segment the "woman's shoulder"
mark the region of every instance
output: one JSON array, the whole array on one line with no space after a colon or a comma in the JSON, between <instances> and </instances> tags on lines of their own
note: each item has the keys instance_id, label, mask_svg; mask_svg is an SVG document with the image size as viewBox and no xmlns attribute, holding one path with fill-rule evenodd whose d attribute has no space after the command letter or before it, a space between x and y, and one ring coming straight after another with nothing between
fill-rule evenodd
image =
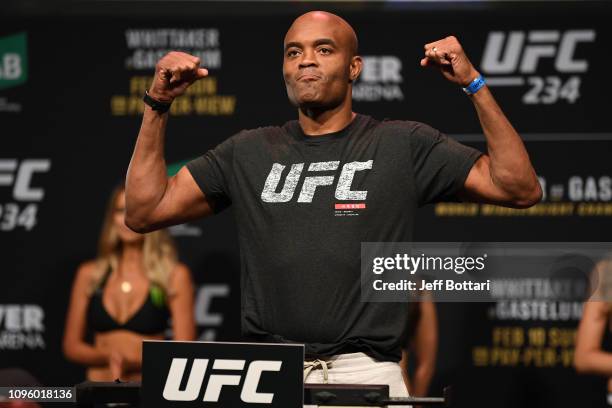
<instances>
[{"instance_id":1,"label":"woman's shoulder","mask_svg":"<svg viewBox=\"0 0 612 408\"><path fill-rule=\"evenodd\" d=\"M77 282L82 284L86 287L91 287L92 283L96 277L99 266L97 260L93 259L81 263L78 267L76 273L75 279Z\"/></svg>"},{"instance_id":2,"label":"woman's shoulder","mask_svg":"<svg viewBox=\"0 0 612 408\"><path fill-rule=\"evenodd\" d=\"M84 275L90 277L93 275L97 268L98 264L98 263L95 259L91 259L83 262L78 266L77 270L77 274L80 275Z\"/></svg>"},{"instance_id":3,"label":"woman's shoulder","mask_svg":"<svg viewBox=\"0 0 612 408\"><path fill-rule=\"evenodd\" d=\"M189 268L186 264L178 262L177 262L173 268L170 274L170 277L171 281L182 281L186 279L190 280L191 278L191 272Z\"/></svg>"},{"instance_id":4,"label":"woman's shoulder","mask_svg":"<svg viewBox=\"0 0 612 408\"><path fill-rule=\"evenodd\" d=\"M191 272L188 266L182 263L178 262L173 268L170 274L169 279L169 292L174 293L181 290L181 288L193 286Z\"/></svg>"},{"instance_id":5,"label":"woman's shoulder","mask_svg":"<svg viewBox=\"0 0 612 408\"><path fill-rule=\"evenodd\" d=\"M189 267L185 264L177 261L173 268L172 273L190 273L190 271Z\"/></svg>"}]
</instances>

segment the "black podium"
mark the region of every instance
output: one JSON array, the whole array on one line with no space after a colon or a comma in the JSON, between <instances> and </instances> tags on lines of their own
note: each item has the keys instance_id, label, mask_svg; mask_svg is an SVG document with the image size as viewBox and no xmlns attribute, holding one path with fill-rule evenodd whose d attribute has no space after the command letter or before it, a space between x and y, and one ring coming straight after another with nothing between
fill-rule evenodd
<instances>
[{"instance_id":1,"label":"black podium","mask_svg":"<svg viewBox=\"0 0 612 408\"><path fill-rule=\"evenodd\" d=\"M325 384L304 384L304 405L363 406L371 406L375 407L401 405L443 406L450 407L450 389L446 387L443 397L424 397L390 398L388 385ZM132 407L146 408L140 406L141 395L141 384L137 382L93 382L87 381L75 386L76 392L77 408L93 408L97 404L109 403L122 404Z\"/></svg>"},{"instance_id":2,"label":"black podium","mask_svg":"<svg viewBox=\"0 0 612 408\"><path fill-rule=\"evenodd\" d=\"M132 382L85 382L77 385L75 391L77 406L91 408L107 403L122 404L126 407L153 408L250 408L254 407L269 408L301 408L305 405L334 406L345 406L448 405L450 400L447 394L439 398L391 398L388 385L340 384L304 384L303 368L304 364L304 345L297 344L151 341L144 341L143 347L142 383Z\"/></svg>"}]
</instances>

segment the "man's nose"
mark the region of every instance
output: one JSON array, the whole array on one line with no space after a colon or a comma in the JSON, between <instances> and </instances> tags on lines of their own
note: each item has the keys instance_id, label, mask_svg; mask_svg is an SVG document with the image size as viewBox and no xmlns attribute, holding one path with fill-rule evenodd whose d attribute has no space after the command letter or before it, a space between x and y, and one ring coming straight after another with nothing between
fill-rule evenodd
<instances>
[{"instance_id":1,"label":"man's nose","mask_svg":"<svg viewBox=\"0 0 612 408\"><path fill-rule=\"evenodd\" d=\"M302 59L301 59L298 67L303 68L311 66L317 66L318 64L316 58L316 54L314 50L304 50L302 55Z\"/></svg>"}]
</instances>

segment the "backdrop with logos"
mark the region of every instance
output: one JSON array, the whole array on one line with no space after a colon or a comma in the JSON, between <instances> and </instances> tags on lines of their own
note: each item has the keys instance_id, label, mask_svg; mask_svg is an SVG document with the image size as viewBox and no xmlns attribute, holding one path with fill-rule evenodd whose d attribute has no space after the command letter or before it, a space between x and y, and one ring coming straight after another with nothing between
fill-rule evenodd
<instances>
[{"instance_id":1,"label":"backdrop with logos","mask_svg":"<svg viewBox=\"0 0 612 408\"><path fill-rule=\"evenodd\" d=\"M282 123L297 116L288 102L281 73L283 37L296 12L252 15L236 14L108 18L99 16L72 16L0 18L0 129L3 146L0 156L0 241L3 263L0 291L0 366L25 368L47 385L68 385L82 380L84 370L66 361L60 348L70 287L78 264L94 257L105 204L111 189L123 179L139 128L143 93L152 75L156 61L169 50L182 50L200 57L210 73L173 104L166 143L166 156L171 172L242 129ZM510 210L489 205L442 203L419 210L415 235L417 241L608 241L612 222L612 130L608 97L612 92L608 71L612 59L606 49L612 37L609 21L612 7L561 2L532 6L487 4L428 8L405 8L398 4L366 10L356 7L336 10L356 28L365 67L353 90L355 110L375 117L423 121L484 152L486 148L474 107L460 89L444 80L437 71L419 67L424 44L453 34L458 37L473 63L486 77L494 95L525 141L546 195L542 203L528 210ZM456 384L460 406L491 404L511 406L570 406L585 400L592 406L605 402L604 379L577 375L572 366L574 335L583 305L548 302L526 305L518 300L484 304L438 304L440 339L437 368L430 394L440 394L443 385ZM170 229L180 248L181 259L191 268L197 287L195 308L199 337L208 340L240 340L239 255L231 208L217 216Z\"/></svg>"}]
</instances>

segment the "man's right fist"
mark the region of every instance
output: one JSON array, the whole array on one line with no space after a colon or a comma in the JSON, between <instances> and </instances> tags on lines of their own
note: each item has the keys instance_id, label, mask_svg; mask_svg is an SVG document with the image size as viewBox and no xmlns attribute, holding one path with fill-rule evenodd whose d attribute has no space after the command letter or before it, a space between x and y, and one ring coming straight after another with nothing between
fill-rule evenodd
<instances>
[{"instance_id":1,"label":"man's right fist","mask_svg":"<svg viewBox=\"0 0 612 408\"><path fill-rule=\"evenodd\" d=\"M156 68L154 79L148 92L151 97L162 102L171 102L177 97L183 94L190 85L197 80L203 78L208 75L208 70L204 68L200 68L200 59L196 57L183 52L173 51L167 54L158 61Z\"/></svg>"}]
</instances>

